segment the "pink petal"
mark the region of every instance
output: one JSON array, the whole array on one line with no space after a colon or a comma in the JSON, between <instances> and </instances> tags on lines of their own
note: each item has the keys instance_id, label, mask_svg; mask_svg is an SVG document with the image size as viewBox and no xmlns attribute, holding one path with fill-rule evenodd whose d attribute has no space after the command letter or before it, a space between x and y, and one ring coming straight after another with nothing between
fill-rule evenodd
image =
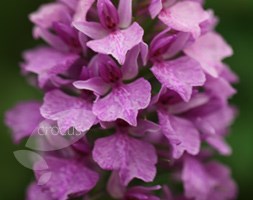
<instances>
[{"instance_id":1,"label":"pink petal","mask_svg":"<svg viewBox=\"0 0 253 200\"><path fill-rule=\"evenodd\" d=\"M71 18L70 17L70 11L67 6L64 5L59 3L48 3L50 4L46 4L40 7L39 10L31 14L30 15L29 17L32 22L37 25L41 27L46 29L51 28L54 22L69 23Z\"/></svg>"},{"instance_id":2,"label":"pink petal","mask_svg":"<svg viewBox=\"0 0 253 200\"><path fill-rule=\"evenodd\" d=\"M118 12L116 8L112 2L110 1L112 0L97 0L97 11L99 20L101 25L105 28L109 30L114 31L118 28L119 22L119 17Z\"/></svg>"},{"instance_id":3,"label":"pink petal","mask_svg":"<svg viewBox=\"0 0 253 200\"><path fill-rule=\"evenodd\" d=\"M94 115L91 110L92 104L87 101L83 99L76 97L69 96L58 90L54 90L47 93L44 98L44 103L41 108L41 113L45 118L57 121L59 127L62 133L66 132L69 128L74 127L77 131L84 132L89 130L96 121L96 117Z\"/></svg>"},{"instance_id":4,"label":"pink petal","mask_svg":"<svg viewBox=\"0 0 253 200\"><path fill-rule=\"evenodd\" d=\"M104 29L100 23L92 22L79 22L77 21L73 23L73 26L81 32L88 36L89 37L93 39L100 39L106 36L109 32Z\"/></svg>"},{"instance_id":5,"label":"pink petal","mask_svg":"<svg viewBox=\"0 0 253 200\"><path fill-rule=\"evenodd\" d=\"M13 108L5 113L5 122L7 126L11 128L13 132L12 136L14 140L15 143L19 143L23 138L32 135L34 131L38 128L39 123L43 120L42 116L40 115L40 111L39 109L42 103L34 101L29 101L31 102L24 102L17 105Z\"/></svg>"},{"instance_id":6,"label":"pink petal","mask_svg":"<svg viewBox=\"0 0 253 200\"><path fill-rule=\"evenodd\" d=\"M132 0L120 0L119 3L118 9L120 24L118 25L122 28L126 28L131 24L132 20Z\"/></svg>"},{"instance_id":7,"label":"pink petal","mask_svg":"<svg viewBox=\"0 0 253 200\"><path fill-rule=\"evenodd\" d=\"M149 11L152 18L153 19L160 13L163 8L163 5L162 0L151 0L149 7Z\"/></svg>"},{"instance_id":8,"label":"pink petal","mask_svg":"<svg viewBox=\"0 0 253 200\"><path fill-rule=\"evenodd\" d=\"M221 77L217 78L209 77L208 78L205 84L205 88L207 92L214 96L216 96L220 99L225 102L235 94L236 94L236 91L231 85L228 81ZM220 92L221 91L223 92Z\"/></svg>"},{"instance_id":9,"label":"pink petal","mask_svg":"<svg viewBox=\"0 0 253 200\"><path fill-rule=\"evenodd\" d=\"M46 156L45 160L49 167L49 168L46 172L41 170L35 170L35 174L37 181L42 177L44 173L51 173L51 176L48 182L43 185L42 186L44 190L48 190L53 198L54 199L63 200L67 200L72 195L73 197L82 195L86 193L92 189L96 184L99 178L97 173L87 168L84 164L84 160L64 159ZM37 162L35 165L35 168L39 167L41 163Z\"/></svg>"},{"instance_id":10,"label":"pink petal","mask_svg":"<svg viewBox=\"0 0 253 200\"><path fill-rule=\"evenodd\" d=\"M127 29L114 32L113 32L104 38L102 39L90 41L87 44L87 46L97 53L108 54L106 55L111 55L122 65L125 61L126 55L128 51L141 42L142 42L142 38L144 33L143 29L139 26L139 24L135 22Z\"/></svg>"},{"instance_id":11,"label":"pink petal","mask_svg":"<svg viewBox=\"0 0 253 200\"><path fill-rule=\"evenodd\" d=\"M188 156L185 160L184 165L182 177L184 185L185 194L187 198L192 198L197 200L201 200L208 199L208 196L212 189L215 185L215 180L211 177L210 176L205 169L205 167L197 160L193 158L189 157Z\"/></svg>"},{"instance_id":12,"label":"pink petal","mask_svg":"<svg viewBox=\"0 0 253 200\"><path fill-rule=\"evenodd\" d=\"M138 57L140 53L140 47L141 46L137 45L129 51L128 52L126 58L126 60L123 66L122 65L122 70L123 78L124 80L128 80L134 78L138 75L139 69L138 61Z\"/></svg>"},{"instance_id":13,"label":"pink petal","mask_svg":"<svg viewBox=\"0 0 253 200\"><path fill-rule=\"evenodd\" d=\"M61 38L56 35L52 33L48 30L40 27L35 27L33 30L33 36L36 40L37 39L41 38L51 46L59 51L63 52L67 52L69 51L69 47L67 45Z\"/></svg>"},{"instance_id":14,"label":"pink petal","mask_svg":"<svg viewBox=\"0 0 253 200\"><path fill-rule=\"evenodd\" d=\"M181 101L181 102L170 105L168 109L169 113L177 115L180 114L184 113L192 109L196 108L205 104L210 100L209 96L205 94L199 93L193 96L192 97L189 102L185 102Z\"/></svg>"},{"instance_id":15,"label":"pink petal","mask_svg":"<svg viewBox=\"0 0 253 200\"><path fill-rule=\"evenodd\" d=\"M23 55L25 62L22 66L24 71L33 73L38 74L39 82L40 87L43 87L46 83L49 80L54 76L61 73L66 71L79 57L80 56L70 53L63 53L56 50L52 48L44 47L38 47L38 48L27 51Z\"/></svg>"},{"instance_id":16,"label":"pink petal","mask_svg":"<svg viewBox=\"0 0 253 200\"><path fill-rule=\"evenodd\" d=\"M220 73L221 77L222 77L230 83L238 83L239 81L239 77L234 73L236 72L234 72L225 64L223 64L221 74Z\"/></svg>"},{"instance_id":17,"label":"pink petal","mask_svg":"<svg viewBox=\"0 0 253 200\"><path fill-rule=\"evenodd\" d=\"M227 127L231 124L234 119L236 113L234 108L229 106L225 104L219 100L215 99L211 99L208 103L193 110L188 112L187 117L188 119L192 121L195 125L203 134L212 135L219 134L223 134L227 131Z\"/></svg>"},{"instance_id":18,"label":"pink petal","mask_svg":"<svg viewBox=\"0 0 253 200\"><path fill-rule=\"evenodd\" d=\"M151 96L151 87L148 81L142 78L141 78L127 85L122 85L114 88L107 96L101 99L94 103L93 107L93 111L100 121L114 121L117 119L123 119L131 125L136 126L137 122L136 118L139 110L146 108L149 104Z\"/></svg>"},{"instance_id":19,"label":"pink petal","mask_svg":"<svg viewBox=\"0 0 253 200\"><path fill-rule=\"evenodd\" d=\"M149 48L149 47L145 42L141 42L140 45L140 51L143 64L143 65L147 65L148 60Z\"/></svg>"},{"instance_id":20,"label":"pink petal","mask_svg":"<svg viewBox=\"0 0 253 200\"><path fill-rule=\"evenodd\" d=\"M214 135L210 135L205 138L205 139L209 145L210 145L217 150L220 154L225 155L230 155L232 152L231 148L226 142L223 137L224 136Z\"/></svg>"},{"instance_id":21,"label":"pink petal","mask_svg":"<svg viewBox=\"0 0 253 200\"><path fill-rule=\"evenodd\" d=\"M172 146L173 150L172 155L173 153L173 157L177 159L181 157L185 151L192 155L196 155L199 153L200 149L200 137L198 132L191 122L185 119L177 117L164 113L158 112L159 118L159 123L160 123L163 134L167 137L169 141Z\"/></svg>"},{"instance_id":22,"label":"pink petal","mask_svg":"<svg viewBox=\"0 0 253 200\"><path fill-rule=\"evenodd\" d=\"M41 186L40 186L35 183L31 183L33 184L30 184L27 190L27 192L26 199L29 200L53 200L53 196L52 198L49 191L43 191Z\"/></svg>"},{"instance_id":23,"label":"pink petal","mask_svg":"<svg viewBox=\"0 0 253 200\"><path fill-rule=\"evenodd\" d=\"M223 165L222 164L215 161L210 161L212 162L207 163L205 167L211 177L212 177L217 181L217 185L216 186L210 194L208 198L209 199L215 200L232 199L236 199L237 193L238 193L238 189L236 184L234 180L231 178L231 174L230 170L227 166Z\"/></svg>"},{"instance_id":24,"label":"pink petal","mask_svg":"<svg viewBox=\"0 0 253 200\"><path fill-rule=\"evenodd\" d=\"M98 163L101 168L108 170L118 170L119 174L122 184L126 185L134 178L138 178L146 182L150 182L154 179L156 172L155 165L157 161L157 156L154 147L150 144L143 141L132 138L125 134L118 133L108 137L103 138L96 140L95 145L93 152L93 159Z\"/></svg>"},{"instance_id":25,"label":"pink petal","mask_svg":"<svg viewBox=\"0 0 253 200\"><path fill-rule=\"evenodd\" d=\"M221 36L214 32L210 32L197 39L197 41L190 46L185 49L184 52L190 57L194 59L199 62L202 67L206 72L207 73L215 77L217 77L219 72L216 68L217 65L221 64L221 61L225 58L230 56L234 53L233 52L231 48L224 40Z\"/></svg>"},{"instance_id":26,"label":"pink petal","mask_svg":"<svg viewBox=\"0 0 253 200\"><path fill-rule=\"evenodd\" d=\"M184 32L191 32L194 38L198 38L200 36L201 32L200 23L208 19L210 17L209 16L208 12L204 11L201 5L198 3L191 1L182 1L184 2L179 2L161 12L159 16L159 19L168 26L176 30Z\"/></svg>"},{"instance_id":27,"label":"pink petal","mask_svg":"<svg viewBox=\"0 0 253 200\"><path fill-rule=\"evenodd\" d=\"M87 14L89 10L92 6L95 1L96 0L79 0L78 5L77 5L75 14L73 18L74 23L76 21L86 21L87 15Z\"/></svg>"},{"instance_id":28,"label":"pink petal","mask_svg":"<svg viewBox=\"0 0 253 200\"><path fill-rule=\"evenodd\" d=\"M63 3L73 10L76 10L78 3L79 0L58 0Z\"/></svg>"},{"instance_id":29,"label":"pink petal","mask_svg":"<svg viewBox=\"0 0 253 200\"><path fill-rule=\"evenodd\" d=\"M113 171L111 174L111 175L107 183L107 190L110 195L111 196L116 199L121 199L123 198L126 191L126 187L122 185L119 175L117 171Z\"/></svg>"},{"instance_id":30,"label":"pink petal","mask_svg":"<svg viewBox=\"0 0 253 200\"><path fill-rule=\"evenodd\" d=\"M194 60L188 57L182 57L175 60L165 62L157 63L151 68L151 70L156 77L160 82L161 84L169 89L177 92L184 100L185 101L189 101L191 97L192 93L192 87L197 86L201 86L204 84L205 80L205 75L198 63Z\"/></svg>"},{"instance_id":31,"label":"pink petal","mask_svg":"<svg viewBox=\"0 0 253 200\"><path fill-rule=\"evenodd\" d=\"M83 81L77 81L73 83L74 86L79 89L83 89L92 91L96 94L100 95L104 95L110 88L109 84L105 83L102 78L98 77L96 77Z\"/></svg>"}]
</instances>

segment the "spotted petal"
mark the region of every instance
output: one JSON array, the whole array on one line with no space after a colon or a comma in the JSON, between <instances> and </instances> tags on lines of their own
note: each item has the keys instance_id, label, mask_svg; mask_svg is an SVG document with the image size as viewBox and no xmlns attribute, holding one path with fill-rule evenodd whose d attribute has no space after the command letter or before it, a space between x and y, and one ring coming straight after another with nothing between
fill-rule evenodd
<instances>
[{"instance_id":1,"label":"spotted petal","mask_svg":"<svg viewBox=\"0 0 253 200\"><path fill-rule=\"evenodd\" d=\"M209 13L203 10L202 6L199 3L191 1L181 1L170 7L161 12L159 16L159 19L169 27L179 31L192 33L192 34L194 38L198 38L200 36L201 32L200 24L209 18Z\"/></svg>"},{"instance_id":2,"label":"spotted petal","mask_svg":"<svg viewBox=\"0 0 253 200\"><path fill-rule=\"evenodd\" d=\"M122 184L126 185L134 178L138 178L146 182L150 182L154 179L156 172L155 165L157 161L157 156L154 147L150 144L146 142L132 138L126 134L118 133L111 136L103 138L96 140L95 145L93 152L93 159L98 163L100 167L106 170L118 170L119 174Z\"/></svg>"},{"instance_id":3,"label":"spotted petal","mask_svg":"<svg viewBox=\"0 0 253 200\"><path fill-rule=\"evenodd\" d=\"M99 99L94 103L93 108L93 113L97 116L99 120L104 121L114 121L117 119L123 119L131 125L136 126L137 124L137 115L139 110L146 108L149 104L151 96L151 87L148 81L142 78L126 85L121 85L112 89L111 93L109 93L106 97Z\"/></svg>"},{"instance_id":4,"label":"spotted petal","mask_svg":"<svg viewBox=\"0 0 253 200\"><path fill-rule=\"evenodd\" d=\"M217 65L220 65L222 60L227 57L232 56L233 52L231 48L224 40L221 36L216 33L212 32L210 32L197 39L197 41L190 46L185 49L184 52L190 57L194 59L199 62L201 66L206 72L207 73L215 77L217 77L219 73L218 68L217 70Z\"/></svg>"},{"instance_id":5,"label":"spotted petal","mask_svg":"<svg viewBox=\"0 0 253 200\"><path fill-rule=\"evenodd\" d=\"M205 75L198 63L194 60L188 57L181 57L181 58L174 60L165 62L157 63L153 66L151 70L153 73L163 86L167 87L167 88L177 92L183 99L185 101L189 101L191 97L192 93L192 87L197 86L201 86L204 84L205 80Z\"/></svg>"},{"instance_id":6,"label":"spotted petal","mask_svg":"<svg viewBox=\"0 0 253 200\"><path fill-rule=\"evenodd\" d=\"M38 74L39 85L40 87L44 87L48 81L49 80L59 74L66 72L71 66L79 57L80 56L70 53L63 53L56 50L52 48L44 47L38 47L38 48L30 50L25 52L23 56L25 61L22 65L23 71L26 72L31 72L37 74Z\"/></svg>"},{"instance_id":7,"label":"spotted petal","mask_svg":"<svg viewBox=\"0 0 253 200\"><path fill-rule=\"evenodd\" d=\"M88 41L87 46L90 48L95 52L104 54L111 55L122 65L125 61L126 55L128 51L138 44L142 42L142 38L144 33L143 29L140 27L138 23L133 23L130 27L124 30L119 30L111 33L107 36L101 39L97 40Z\"/></svg>"},{"instance_id":8,"label":"spotted petal","mask_svg":"<svg viewBox=\"0 0 253 200\"><path fill-rule=\"evenodd\" d=\"M5 121L6 125L10 127L12 129L13 133L12 135L15 142L17 143L25 137L32 135L33 131L37 128L39 124L43 119L43 118L40 113L39 109L42 103L34 101L29 101L31 102L24 102L17 105L6 113L5 117Z\"/></svg>"},{"instance_id":9,"label":"spotted petal","mask_svg":"<svg viewBox=\"0 0 253 200\"><path fill-rule=\"evenodd\" d=\"M74 127L76 130L81 132L88 131L96 121L96 117L94 115L91 110L92 106L89 102L83 99L76 97L69 96L66 94L58 90L54 90L47 93L44 98L44 103L41 108L41 113L45 118L57 121L59 127L62 132L63 133L69 129L69 128Z\"/></svg>"},{"instance_id":10,"label":"spotted petal","mask_svg":"<svg viewBox=\"0 0 253 200\"><path fill-rule=\"evenodd\" d=\"M163 133L167 138L172 146L173 150L172 153L173 157L177 159L181 157L185 151L190 154L195 155L199 153L200 149L200 137L198 132L191 122L186 120L182 118L176 117L165 113L159 112L159 121Z\"/></svg>"},{"instance_id":11,"label":"spotted petal","mask_svg":"<svg viewBox=\"0 0 253 200\"><path fill-rule=\"evenodd\" d=\"M50 178L42 187L43 189L48 191L54 199L63 200L67 200L70 196L73 197L80 196L86 193L92 189L96 184L98 180L98 174L88 168L84 165L84 161L80 160L70 159L62 159L54 157L47 156L45 159L49 167L48 171L35 170L35 175L37 180L41 179L45 173L50 173ZM35 164L35 168L39 167L40 163L39 162Z\"/></svg>"}]
</instances>

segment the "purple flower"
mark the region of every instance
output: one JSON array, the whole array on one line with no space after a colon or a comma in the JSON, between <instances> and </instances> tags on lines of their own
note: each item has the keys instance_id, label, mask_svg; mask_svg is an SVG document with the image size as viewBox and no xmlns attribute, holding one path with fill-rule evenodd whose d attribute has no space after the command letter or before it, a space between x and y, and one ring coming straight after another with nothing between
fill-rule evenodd
<instances>
[{"instance_id":1,"label":"purple flower","mask_svg":"<svg viewBox=\"0 0 253 200\"><path fill-rule=\"evenodd\" d=\"M120 69L115 62L109 57L104 55L99 55L93 59L93 66L97 65L97 69L92 70L97 70L97 76L93 78L83 81L78 81L74 83L75 87L82 89L90 90L95 92L100 96L102 96L107 93L108 89L111 88L111 91L104 97L99 97L94 103L92 109L93 113L97 116L99 120L108 122L113 121L117 119L122 119L126 121L133 126L137 126L137 115L139 110L146 108L149 104L151 96L151 87L148 81L142 78L128 84L124 84L123 81L124 77L128 78L132 74L137 72L136 66L125 65ZM134 71L129 72L125 69L130 69L130 66Z\"/></svg>"},{"instance_id":2,"label":"purple flower","mask_svg":"<svg viewBox=\"0 0 253 200\"><path fill-rule=\"evenodd\" d=\"M96 22L84 22L82 21L78 22L74 22L74 26L80 31L86 35L94 40L88 42L87 46L96 52L99 53L111 55L122 65L125 61L127 52L137 45L141 43L144 32L138 23L134 22L131 26L132 16L132 0L121 0L119 4L118 11L115 7L110 0L98 0L97 4L97 8L98 16L100 23Z\"/></svg>"},{"instance_id":3,"label":"purple flower","mask_svg":"<svg viewBox=\"0 0 253 200\"><path fill-rule=\"evenodd\" d=\"M21 66L22 74L26 76L31 84L41 90L44 95L43 102L30 101L19 104L6 113L5 120L8 127L12 129L14 142L19 142L26 137L30 137L25 145L33 151L15 152L16 158L24 165L34 170L36 180L28 188L26 198L30 200L65 200L79 197L86 200L98 199L147 200L224 200L236 198L237 188L227 167L213 160L214 154L228 155L233 151L226 140L229 128L237 113L236 109L228 102L236 92L232 85L238 81L238 76L222 61L234 53L231 48L215 30L218 21L212 10L204 10L204 0L157 0L143 1L121 0L117 1L105 0L58 0L44 5L28 17L34 23L33 36L44 40L46 44L27 51L23 55ZM21 155L28 153L32 159L32 166Z\"/></svg>"}]
</instances>

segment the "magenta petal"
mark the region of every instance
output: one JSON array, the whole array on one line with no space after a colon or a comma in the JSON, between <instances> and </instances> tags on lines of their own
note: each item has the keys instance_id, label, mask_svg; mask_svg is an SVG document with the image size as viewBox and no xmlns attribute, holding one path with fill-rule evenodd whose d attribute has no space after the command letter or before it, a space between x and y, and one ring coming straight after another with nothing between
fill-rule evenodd
<instances>
[{"instance_id":1,"label":"magenta petal","mask_svg":"<svg viewBox=\"0 0 253 200\"><path fill-rule=\"evenodd\" d=\"M137 186L129 188L125 196L126 196L126 199L134 199L157 200L162 200L159 197L155 196L153 196L155 195L151 193L156 190L160 190L161 188L161 186L157 185L158 186L149 187Z\"/></svg>"},{"instance_id":2,"label":"magenta petal","mask_svg":"<svg viewBox=\"0 0 253 200\"><path fill-rule=\"evenodd\" d=\"M129 28L124 30L113 32L104 38L102 39L90 41L86 45L91 48L95 52L104 54L111 55L122 65L125 61L126 55L128 51L141 42L142 42L142 38L144 33L143 29L140 27L138 23L133 23Z\"/></svg>"},{"instance_id":3,"label":"magenta petal","mask_svg":"<svg viewBox=\"0 0 253 200\"><path fill-rule=\"evenodd\" d=\"M170 105L168 109L169 113L177 115L180 114L184 113L192 109L196 108L205 104L210 100L209 96L205 94L197 93L199 94L193 95L189 102L185 102L181 101L181 102Z\"/></svg>"},{"instance_id":4,"label":"magenta petal","mask_svg":"<svg viewBox=\"0 0 253 200\"><path fill-rule=\"evenodd\" d=\"M55 3L48 3L50 4L46 4L40 7L39 10L31 14L30 15L29 17L32 22L38 26L46 29L51 28L54 22L69 23L71 18L70 17L70 11L67 6L63 5L65 4Z\"/></svg>"},{"instance_id":5,"label":"magenta petal","mask_svg":"<svg viewBox=\"0 0 253 200\"><path fill-rule=\"evenodd\" d=\"M162 0L151 0L151 2L149 6L149 10L150 14L153 19L160 13L163 8L163 5Z\"/></svg>"},{"instance_id":6,"label":"magenta petal","mask_svg":"<svg viewBox=\"0 0 253 200\"><path fill-rule=\"evenodd\" d=\"M235 199L237 191L237 187L235 183L231 178L229 169L225 166L217 162L213 161L206 164L202 164L201 162L194 158L190 157L186 157L184 164L183 172L182 177L184 183L185 193L186 197L191 199L192 198L198 200L210 199L214 200Z\"/></svg>"},{"instance_id":7,"label":"magenta petal","mask_svg":"<svg viewBox=\"0 0 253 200\"><path fill-rule=\"evenodd\" d=\"M205 88L207 92L214 96L216 96L220 99L225 102L231 97L235 94L236 94L236 90L232 87L228 81L221 77L217 78L209 77L206 82L205 84ZM221 91L223 92L220 92Z\"/></svg>"},{"instance_id":8,"label":"magenta petal","mask_svg":"<svg viewBox=\"0 0 253 200\"><path fill-rule=\"evenodd\" d=\"M222 136L216 135L208 135L210 136L206 136L205 140L206 140L208 144L217 150L220 154L225 155L230 155L232 152L231 147L227 144Z\"/></svg>"},{"instance_id":9,"label":"magenta petal","mask_svg":"<svg viewBox=\"0 0 253 200\"><path fill-rule=\"evenodd\" d=\"M236 73L232 71L227 65L223 64L221 74L220 73L221 77L222 77L230 83L235 83L239 82L239 77L235 74Z\"/></svg>"},{"instance_id":10,"label":"magenta petal","mask_svg":"<svg viewBox=\"0 0 253 200\"><path fill-rule=\"evenodd\" d=\"M184 2L179 2L172 6L166 9L160 13L159 18L162 22L166 24L167 26L179 31L192 33L192 34L194 38L198 38L200 36L201 32L200 23L203 22L209 18L209 13L203 10L202 6L198 3L191 1L182 1Z\"/></svg>"},{"instance_id":11,"label":"magenta petal","mask_svg":"<svg viewBox=\"0 0 253 200\"><path fill-rule=\"evenodd\" d=\"M93 111L100 121L114 121L117 119L123 119L131 125L136 126L137 124L137 115L139 110L146 108L149 104L151 96L151 86L149 82L142 78L141 78L127 85L121 85L117 87L113 88L113 90L106 97L99 99L94 103L93 107Z\"/></svg>"},{"instance_id":12,"label":"magenta petal","mask_svg":"<svg viewBox=\"0 0 253 200\"><path fill-rule=\"evenodd\" d=\"M118 9L119 17L119 26L122 28L126 28L131 24L132 18L132 0L120 0L119 3Z\"/></svg>"},{"instance_id":13,"label":"magenta petal","mask_svg":"<svg viewBox=\"0 0 253 200\"><path fill-rule=\"evenodd\" d=\"M117 10L114 5L111 1L112 0L97 0L97 7L98 15L100 22L104 28L108 29L113 31L117 29L119 22L119 16Z\"/></svg>"},{"instance_id":14,"label":"magenta petal","mask_svg":"<svg viewBox=\"0 0 253 200\"><path fill-rule=\"evenodd\" d=\"M84 165L84 161L80 160L68 159L62 159L54 157L48 157L50 156L44 158L49 167L48 171L35 170L35 175L37 180L40 180L43 175L47 173L52 177L41 187L45 190L48 190L53 198L53 199L64 200L69 199L69 196L75 197L76 196L80 196L86 193L92 189L96 184L99 178L97 173L89 169ZM37 162L35 165L35 168L39 167L41 163Z\"/></svg>"},{"instance_id":15,"label":"magenta petal","mask_svg":"<svg viewBox=\"0 0 253 200\"><path fill-rule=\"evenodd\" d=\"M94 149L93 150L93 159L98 163L100 167L106 170L118 170L119 174L122 184L126 185L134 178L138 178L146 182L153 181L156 173L156 169L155 165L157 161L157 156L154 147L150 144L146 142L132 138L126 134L119 133L108 137L103 138L96 140Z\"/></svg>"},{"instance_id":16,"label":"magenta petal","mask_svg":"<svg viewBox=\"0 0 253 200\"><path fill-rule=\"evenodd\" d=\"M79 89L83 89L93 91L94 93L99 95L103 95L110 89L110 85L104 82L102 78L98 77L96 77L83 81L77 81L73 83L74 86Z\"/></svg>"},{"instance_id":17,"label":"magenta petal","mask_svg":"<svg viewBox=\"0 0 253 200\"><path fill-rule=\"evenodd\" d=\"M139 70L138 61L138 57L140 53L140 47L141 46L137 45L129 51L128 52L126 58L126 60L123 66L122 65L122 70L123 78L124 80L128 80L134 78L138 75Z\"/></svg>"},{"instance_id":18,"label":"magenta petal","mask_svg":"<svg viewBox=\"0 0 253 200\"><path fill-rule=\"evenodd\" d=\"M201 86L204 84L205 80L205 75L198 63L194 60L188 57L182 57L175 60L165 62L157 63L150 69L163 86L167 87L167 88L177 92L184 100L185 101L189 101L191 97L192 93L192 87L197 86Z\"/></svg>"},{"instance_id":19,"label":"magenta petal","mask_svg":"<svg viewBox=\"0 0 253 200\"><path fill-rule=\"evenodd\" d=\"M81 32L88 36L89 37L93 39L100 39L106 36L109 32L104 29L101 24L94 22L79 22L77 21L73 23L73 26Z\"/></svg>"},{"instance_id":20,"label":"magenta petal","mask_svg":"<svg viewBox=\"0 0 253 200\"><path fill-rule=\"evenodd\" d=\"M40 116L40 111L39 109L42 103L34 101L29 101L31 102L24 102L17 105L6 113L5 118L5 124L12 129L13 133L12 135L15 143L19 143L24 137L27 137L31 135L35 131L39 124L43 119L41 115Z\"/></svg>"},{"instance_id":21,"label":"magenta petal","mask_svg":"<svg viewBox=\"0 0 253 200\"><path fill-rule=\"evenodd\" d=\"M185 193L186 197L188 198L192 198L198 200L205 200L209 199L208 196L212 189L215 185L215 180L211 177L209 175L206 171L203 165L197 160L194 158L188 157L185 159L182 177L184 185Z\"/></svg>"},{"instance_id":22,"label":"magenta petal","mask_svg":"<svg viewBox=\"0 0 253 200\"><path fill-rule=\"evenodd\" d=\"M83 99L76 97L69 96L58 90L54 90L47 93L44 98L44 103L41 108L41 113L45 118L57 121L59 127L62 132L66 132L69 128L74 127L77 131L84 132L89 130L96 121L96 117L94 115L91 110L92 104Z\"/></svg>"},{"instance_id":23,"label":"magenta petal","mask_svg":"<svg viewBox=\"0 0 253 200\"><path fill-rule=\"evenodd\" d=\"M217 65L221 64L221 61L225 58L230 56L234 53L233 52L231 48L224 40L221 36L216 33L212 32L210 32L197 39L195 43L185 49L184 52L190 57L194 59L199 62L204 70L209 74L215 77L217 77L219 73L216 68Z\"/></svg>"},{"instance_id":24,"label":"magenta petal","mask_svg":"<svg viewBox=\"0 0 253 200\"><path fill-rule=\"evenodd\" d=\"M149 48L149 47L145 42L141 42L140 45L140 51L143 64L143 65L147 65L148 60Z\"/></svg>"},{"instance_id":25,"label":"magenta petal","mask_svg":"<svg viewBox=\"0 0 253 200\"><path fill-rule=\"evenodd\" d=\"M158 112L159 117L159 121L163 133L167 138L172 146L173 150L172 153L173 157L177 159L181 157L185 151L192 155L196 155L199 153L200 149L200 143L201 143L199 134L197 130L191 122L182 118L177 117L164 113Z\"/></svg>"},{"instance_id":26,"label":"magenta petal","mask_svg":"<svg viewBox=\"0 0 253 200\"><path fill-rule=\"evenodd\" d=\"M84 34L80 32L78 32L78 39L82 48L82 52L84 56L87 56L88 50L88 46L87 48L86 44L88 40L88 37Z\"/></svg>"},{"instance_id":27,"label":"magenta petal","mask_svg":"<svg viewBox=\"0 0 253 200\"><path fill-rule=\"evenodd\" d=\"M227 131L227 127L231 124L234 119L235 115L235 109L219 101L211 99L208 103L193 110L188 113L187 116L195 125L203 134L211 135L220 134L225 134Z\"/></svg>"},{"instance_id":28,"label":"magenta petal","mask_svg":"<svg viewBox=\"0 0 253 200\"><path fill-rule=\"evenodd\" d=\"M22 66L24 71L33 73L38 74L39 83L40 87L44 87L48 80L55 75L59 74L66 71L79 57L78 55L70 53L63 53L56 50L52 48L44 47L38 47L40 48L33 49L25 52L23 56L25 61L25 62Z\"/></svg>"},{"instance_id":29,"label":"magenta petal","mask_svg":"<svg viewBox=\"0 0 253 200\"><path fill-rule=\"evenodd\" d=\"M68 52L69 50L69 48L65 42L59 37L52 33L48 30L40 27L35 27L33 30L33 37L36 39L42 38L45 41L51 46L57 50L63 52Z\"/></svg>"},{"instance_id":30,"label":"magenta petal","mask_svg":"<svg viewBox=\"0 0 253 200\"><path fill-rule=\"evenodd\" d=\"M75 14L73 18L73 21L86 21L87 15L87 14L89 10L92 6L95 1L96 0L79 0L78 4L77 5Z\"/></svg>"},{"instance_id":31,"label":"magenta petal","mask_svg":"<svg viewBox=\"0 0 253 200\"><path fill-rule=\"evenodd\" d=\"M79 0L57 0L63 3L73 10L76 10ZM84 0L86 1L88 0Z\"/></svg>"},{"instance_id":32,"label":"magenta petal","mask_svg":"<svg viewBox=\"0 0 253 200\"><path fill-rule=\"evenodd\" d=\"M159 132L160 134L161 129L160 125L157 124L151 121L147 120L138 120L138 126L135 127L131 127L129 130L129 132L133 134L133 135L142 136L146 134L147 133L153 133L157 135L158 135Z\"/></svg>"},{"instance_id":33,"label":"magenta petal","mask_svg":"<svg viewBox=\"0 0 253 200\"><path fill-rule=\"evenodd\" d=\"M216 180L217 184L215 188L213 188L213 191L211 191L209 196L208 199L217 200L232 199L236 199L237 193L237 186L233 179L231 177L231 173L229 168L217 162L213 161L211 162L209 162L205 167L211 177L212 177Z\"/></svg>"},{"instance_id":34,"label":"magenta petal","mask_svg":"<svg viewBox=\"0 0 253 200\"><path fill-rule=\"evenodd\" d=\"M30 184L27 190L26 200L54 200L49 191L43 191L43 188L35 183L31 183L33 184Z\"/></svg>"},{"instance_id":35,"label":"magenta petal","mask_svg":"<svg viewBox=\"0 0 253 200\"><path fill-rule=\"evenodd\" d=\"M110 196L116 199L121 199L123 198L126 191L126 187L122 184L118 173L117 171L113 171L111 174L111 175L107 183L107 189L106 187L108 194L109 192Z\"/></svg>"}]
</instances>

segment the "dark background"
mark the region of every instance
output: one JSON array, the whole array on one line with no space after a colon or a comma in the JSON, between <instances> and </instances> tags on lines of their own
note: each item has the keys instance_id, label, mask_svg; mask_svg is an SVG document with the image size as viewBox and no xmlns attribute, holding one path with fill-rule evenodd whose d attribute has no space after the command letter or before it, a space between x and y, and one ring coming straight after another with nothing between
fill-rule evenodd
<instances>
[{"instance_id":1,"label":"dark background","mask_svg":"<svg viewBox=\"0 0 253 200\"><path fill-rule=\"evenodd\" d=\"M28 85L23 77L20 76L18 64L21 60L21 52L25 49L33 47L36 43L32 38L31 33L32 26L26 16L47 0L6 0L0 2L0 87L0 169L0 199L7 200L19 200L24 199L24 192L27 185L32 179L32 174L30 170L23 167L16 161L13 155L13 151L20 149L24 149L24 144L17 146L13 145L10 136L9 131L3 124L3 113L19 101L37 98L41 97L41 93ZM231 67L240 77L240 82L236 87L239 92L232 101L239 107L240 113L238 118L231 130L232 133L228 139L233 148L233 156L220 159L231 166L234 176L240 188L239 200L248 199L253 196L253 133L252 106L253 102L253 47L253 0L207 0L206 7L213 8L220 19L218 30L234 48L235 55L227 60Z\"/></svg>"}]
</instances>

